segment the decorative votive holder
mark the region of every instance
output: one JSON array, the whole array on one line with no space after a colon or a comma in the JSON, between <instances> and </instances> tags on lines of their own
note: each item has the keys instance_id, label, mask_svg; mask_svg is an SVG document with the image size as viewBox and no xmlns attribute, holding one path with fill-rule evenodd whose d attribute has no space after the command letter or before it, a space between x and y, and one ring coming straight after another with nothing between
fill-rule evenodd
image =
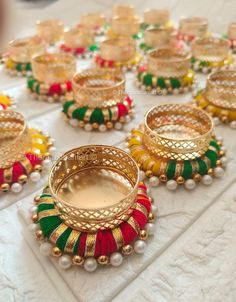
<instances>
[{"instance_id":1,"label":"decorative votive holder","mask_svg":"<svg viewBox=\"0 0 236 302\"><path fill-rule=\"evenodd\" d=\"M117 130L121 130L124 124L129 122L133 116L133 100L125 93L125 80L124 76L120 71L104 69L88 69L76 74L73 78L73 100L66 101L63 105L63 114L66 120L74 127L80 127L87 131L98 130L101 132L115 128Z\"/></svg>"},{"instance_id":2,"label":"decorative votive holder","mask_svg":"<svg viewBox=\"0 0 236 302\"><path fill-rule=\"evenodd\" d=\"M204 111L194 106L189 105L171 104L164 104L152 108L146 114L144 124L137 129L132 130L131 134L127 137L127 146L131 155L137 163L140 168L140 179L144 180L147 177L151 186L157 186L161 183L166 183L168 190L175 190L180 185L191 191L196 187L196 183L200 182L207 186L211 184L213 180L213 176L218 177L222 177L224 173L223 167L226 161L222 147L222 142L216 139L213 133L213 122L210 116Z\"/></svg>"},{"instance_id":3,"label":"decorative votive holder","mask_svg":"<svg viewBox=\"0 0 236 302\"><path fill-rule=\"evenodd\" d=\"M194 99L198 106L208 112L213 118L215 125L219 125L220 122L227 124L229 124L231 128L236 129L236 70L228 71L221 71L215 72L209 75L207 81L205 89L198 91Z\"/></svg>"},{"instance_id":4,"label":"decorative votive holder","mask_svg":"<svg viewBox=\"0 0 236 302\"><path fill-rule=\"evenodd\" d=\"M124 71L128 71L132 70L133 71L137 70L138 65L139 65L142 58L141 53L137 52L136 45L135 41L131 38L117 38L113 39L107 39L100 43L100 51L95 57L95 63L98 67L105 68L121 69Z\"/></svg>"},{"instance_id":5,"label":"decorative votive holder","mask_svg":"<svg viewBox=\"0 0 236 302\"><path fill-rule=\"evenodd\" d=\"M204 73L208 73L214 71L228 69L232 68L235 64L235 57L231 54L228 41L220 38L211 37L209 38L204 38L195 40L192 44L192 56L191 60L192 66L196 71L200 71Z\"/></svg>"},{"instance_id":6,"label":"decorative votive holder","mask_svg":"<svg viewBox=\"0 0 236 302\"><path fill-rule=\"evenodd\" d=\"M171 21L170 20L170 14L169 10L165 9L148 9L144 11L143 17L143 21L142 26L141 24L142 29L146 29L150 27L161 28L172 28L173 26Z\"/></svg>"},{"instance_id":7,"label":"decorative votive holder","mask_svg":"<svg viewBox=\"0 0 236 302\"><path fill-rule=\"evenodd\" d=\"M47 101L51 103L59 101L63 101L71 96L72 88L72 84L71 80L76 71L76 60L72 55L68 54L46 54L44 55L37 56L32 59L32 69L33 73L32 77L28 77L27 83L28 89L33 98L36 99Z\"/></svg>"},{"instance_id":8,"label":"decorative votive holder","mask_svg":"<svg viewBox=\"0 0 236 302\"><path fill-rule=\"evenodd\" d=\"M89 29L87 29L82 27L80 28L73 28L65 31L64 34L64 41L59 47L62 52L69 53L74 55L79 58L87 58L91 57L94 52L98 50L98 46L95 42L95 37L93 32Z\"/></svg>"},{"instance_id":9,"label":"decorative votive holder","mask_svg":"<svg viewBox=\"0 0 236 302\"><path fill-rule=\"evenodd\" d=\"M172 48L160 48L149 52L147 59L147 64L139 67L137 77L137 83L138 87L149 92L153 94L163 95L170 94L177 94L187 92L191 90L193 85L195 81L195 77L194 73L190 68L190 54L184 51Z\"/></svg>"},{"instance_id":10,"label":"decorative votive holder","mask_svg":"<svg viewBox=\"0 0 236 302\"><path fill-rule=\"evenodd\" d=\"M33 37L17 39L10 42L8 46L8 50L7 54L4 58L5 67L7 71L10 75L27 76L31 75L32 71L31 61L34 56L40 55L46 52L46 45L39 36L33 36Z\"/></svg>"},{"instance_id":11,"label":"decorative votive holder","mask_svg":"<svg viewBox=\"0 0 236 302\"><path fill-rule=\"evenodd\" d=\"M33 223L29 228L33 231L40 244L40 252L45 256L53 255L58 258L58 263L61 268L68 269L73 265L82 267L89 272L95 271L98 265L105 266L109 264L116 267L122 265L123 257L134 253L143 254L146 248L146 239L155 232L154 220L157 214L157 207L151 204L152 200L148 195L146 186L139 182L138 168L134 160L125 152L114 147L103 145L88 145L68 151L55 162L49 174L49 185L45 188L40 196L35 197L36 211L31 212Z\"/></svg>"},{"instance_id":12,"label":"decorative votive holder","mask_svg":"<svg viewBox=\"0 0 236 302\"><path fill-rule=\"evenodd\" d=\"M37 21L36 24L36 30L38 35L47 43L52 45L59 41L63 38L64 29L64 25L63 21L55 19L50 19L48 20Z\"/></svg>"},{"instance_id":13,"label":"decorative votive holder","mask_svg":"<svg viewBox=\"0 0 236 302\"><path fill-rule=\"evenodd\" d=\"M111 22L111 26L108 30L106 35L110 38L127 37L131 37L135 39L135 40L138 39L142 38L143 34L140 32L140 28L141 22L139 17L135 15L133 16L125 15L127 16L116 16L112 18Z\"/></svg>"},{"instance_id":14,"label":"decorative votive holder","mask_svg":"<svg viewBox=\"0 0 236 302\"><path fill-rule=\"evenodd\" d=\"M177 42L176 35L175 31L171 28L160 28L150 27L144 31L144 41L139 45L141 50L145 53L151 50L158 48L167 48L178 47Z\"/></svg>"},{"instance_id":15,"label":"decorative votive holder","mask_svg":"<svg viewBox=\"0 0 236 302\"><path fill-rule=\"evenodd\" d=\"M133 5L125 4L117 4L113 6L112 11L113 16L124 17L128 16L131 17L135 15L136 13L135 14L135 9Z\"/></svg>"},{"instance_id":16,"label":"decorative votive holder","mask_svg":"<svg viewBox=\"0 0 236 302\"><path fill-rule=\"evenodd\" d=\"M106 19L104 15L99 13L87 13L82 15L79 24L77 25L79 29L80 28L84 28L93 32L93 34L98 35L103 35L105 32L106 23L107 23Z\"/></svg>"},{"instance_id":17,"label":"decorative votive holder","mask_svg":"<svg viewBox=\"0 0 236 302\"><path fill-rule=\"evenodd\" d=\"M196 17L187 17L189 18L184 18L180 19L179 23L178 38L179 39L184 41L188 43L190 43L197 38L203 38L208 36L208 21L206 18Z\"/></svg>"},{"instance_id":18,"label":"decorative votive holder","mask_svg":"<svg viewBox=\"0 0 236 302\"><path fill-rule=\"evenodd\" d=\"M16 100L11 96L5 93L1 92L0 93L0 111L3 110L7 109L9 110L14 109L14 108L16 105Z\"/></svg>"},{"instance_id":19,"label":"decorative votive holder","mask_svg":"<svg viewBox=\"0 0 236 302\"><path fill-rule=\"evenodd\" d=\"M15 193L20 193L23 188L23 184L27 182L28 179L33 182L38 182L41 178L40 174L43 169L47 169L50 164L50 157L54 154L55 150L53 146L53 140L48 136L44 134L39 130L28 128L24 118L20 113L9 110L0 110L0 127L1 131L0 138L1 142L0 151L0 186L1 192L6 192L11 191Z\"/></svg>"}]
</instances>

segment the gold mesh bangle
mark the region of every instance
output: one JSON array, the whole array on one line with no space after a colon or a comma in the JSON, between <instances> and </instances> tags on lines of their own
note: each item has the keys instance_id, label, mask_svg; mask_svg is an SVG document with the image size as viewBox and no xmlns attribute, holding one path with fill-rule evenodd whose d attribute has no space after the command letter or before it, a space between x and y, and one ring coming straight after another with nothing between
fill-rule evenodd
<instances>
[{"instance_id":1,"label":"gold mesh bangle","mask_svg":"<svg viewBox=\"0 0 236 302\"><path fill-rule=\"evenodd\" d=\"M68 225L80 231L88 231L93 232L101 229L112 228L128 218L136 199L138 187L138 168L136 163L128 154L121 150L114 147L103 145L88 145L68 151L55 162L50 172L49 179L49 184L50 190L57 208L63 221ZM59 193L65 188L65 183L71 184L69 180L80 173L89 173L91 170L96 169L103 170L112 175L121 182L128 188L125 197L111 205L107 206L102 205L96 208L86 207L86 204L82 207L72 204Z\"/></svg>"},{"instance_id":2,"label":"gold mesh bangle","mask_svg":"<svg viewBox=\"0 0 236 302\"><path fill-rule=\"evenodd\" d=\"M152 25L157 25L155 24L164 25L170 20L170 14L169 10L165 9L149 9L144 11L144 23Z\"/></svg>"},{"instance_id":3,"label":"gold mesh bangle","mask_svg":"<svg viewBox=\"0 0 236 302\"><path fill-rule=\"evenodd\" d=\"M208 27L208 22L206 18L194 17L188 17L190 18L186 18L180 19L179 26L179 32L182 34L197 37L202 38L206 36L207 35Z\"/></svg>"},{"instance_id":4,"label":"gold mesh bangle","mask_svg":"<svg viewBox=\"0 0 236 302\"><path fill-rule=\"evenodd\" d=\"M124 100L125 94L125 82L124 75L120 71L104 69L88 69L76 74L73 78L73 89L75 101L82 107L84 106L88 106L91 108L97 108L95 107L104 108L111 107Z\"/></svg>"},{"instance_id":5,"label":"gold mesh bangle","mask_svg":"<svg viewBox=\"0 0 236 302\"><path fill-rule=\"evenodd\" d=\"M32 57L42 54L46 52L46 45L39 36L35 36L31 37L19 39L14 40L10 42L8 47L9 57L14 61L18 63L27 63L31 62Z\"/></svg>"},{"instance_id":6,"label":"gold mesh bangle","mask_svg":"<svg viewBox=\"0 0 236 302\"><path fill-rule=\"evenodd\" d=\"M32 59L32 65L33 77L39 81L47 84L60 83L64 83L69 80L71 80L76 71L76 62L73 56L68 54L46 54L44 55L37 56Z\"/></svg>"},{"instance_id":7,"label":"gold mesh bangle","mask_svg":"<svg viewBox=\"0 0 236 302\"><path fill-rule=\"evenodd\" d=\"M64 27L64 23L60 20L54 19L50 19L52 20L37 21L36 23L36 27L37 33L42 39L48 43L52 44L62 39L63 35Z\"/></svg>"},{"instance_id":8,"label":"gold mesh bangle","mask_svg":"<svg viewBox=\"0 0 236 302\"><path fill-rule=\"evenodd\" d=\"M148 111L145 117L144 133L143 140L145 147L152 153L161 158L180 160L190 160L198 157L204 154L208 149L213 129L213 123L209 115L202 110L190 105L169 104L165 104L154 107Z\"/></svg>"}]
</instances>

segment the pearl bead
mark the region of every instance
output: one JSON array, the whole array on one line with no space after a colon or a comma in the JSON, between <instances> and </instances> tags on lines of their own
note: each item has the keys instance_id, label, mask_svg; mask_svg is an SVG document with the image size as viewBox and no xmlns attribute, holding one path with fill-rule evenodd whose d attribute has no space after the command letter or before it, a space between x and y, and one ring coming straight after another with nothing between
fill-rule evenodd
<instances>
[{"instance_id":1,"label":"pearl bead","mask_svg":"<svg viewBox=\"0 0 236 302\"><path fill-rule=\"evenodd\" d=\"M37 211L37 206L32 206L29 210L30 213L33 214Z\"/></svg>"},{"instance_id":2,"label":"pearl bead","mask_svg":"<svg viewBox=\"0 0 236 302\"><path fill-rule=\"evenodd\" d=\"M211 185L213 181L213 178L209 175L204 175L202 178L202 183L207 186Z\"/></svg>"},{"instance_id":3,"label":"pearl bead","mask_svg":"<svg viewBox=\"0 0 236 302\"><path fill-rule=\"evenodd\" d=\"M49 152L51 156L57 155L56 154L56 147L53 146L49 148Z\"/></svg>"},{"instance_id":4,"label":"pearl bead","mask_svg":"<svg viewBox=\"0 0 236 302\"><path fill-rule=\"evenodd\" d=\"M98 128L100 132L105 132L107 129L106 125L102 124L98 126L100 127Z\"/></svg>"},{"instance_id":5,"label":"pearl bead","mask_svg":"<svg viewBox=\"0 0 236 302\"><path fill-rule=\"evenodd\" d=\"M49 103L53 103L54 101L53 97L48 97L48 101Z\"/></svg>"},{"instance_id":6,"label":"pearl bead","mask_svg":"<svg viewBox=\"0 0 236 302\"><path fill-rule=\"evenodd\" d=\"M151 208L151 212L155 214L159 213L158 212L158 207L156 205L152 204Z\"/></svg>"},{"instance_id":7,"label":"pearl bead","mask_svg":"<svg viewBox=\"0 0 236 302\"><path fill-rule=\"evenodd\" d=\"M213 120L214 125L217 126L220 124L220 121L218 117L214 117Z\"/></svg>"},{"instance_id":8,"label":"pearl bead","mask_svg":"<svg viewBox=\"0 0 236 302\"><path fill-rule=\"evenodd\" d=\"M128 115L126 115L125 120L126 123L129 123L131 120L130 116Z\"/></svg>"},{"instance_id":9,"label":"pearl bead","mask_svg":"<svg viewBox=\"0 0 236 302\"><path fill-rule=\"evenodd\" d=\"M41 244L40 247L40 253L44 256L49 256L51 255L52 245L52 244L48 242L45 242Z\"/></svg>"},{"instance_id":10,"label":"pearl bead","mask_svg":"<svg viewBox=\"0 0 236 302\"><path fill-rule=\"evenodd\" d=\"M204 67L203 66L202 71L205 75L208 71L208 68L207 67Z\"/></svg>"},{"instance_id":11,"label":"pearl bead","mask_svg":"<svg viewBox=\"0 0 236 302\"><path fill-rule=\"evenodd\" d=\"M169 190L176 190L177 186L177 182L174 180L171 180L167 181L166 185Z\"/></svg>"},{"instance_id":12,"label":"pearl bead","mask_svg":"<svg viewBox=\"0 0 236 302\"><path fill-rule=\"evenodd\" d=\"M236 121L232 121L230 124L230 126L232 129L236 129Z\"/></svg>"},{"instance_id":13,"label":"pearl bead","mask_svg":"<svg viewBox=\"0 0 236 302\"><path fill-rule=\"evenodd\" d=\"M49 169L50 168L52 163L50 159L48 158L43 161L43 166L45 169Z\"/></svg>"},{"instance_id":14,"label":"pearl bead","mask_svg":"<svg viewBox=\"0 0 236 302\"><path fill-rule=\"evenodd\" d=\"M166 89L162 89L161 91L162 95L165 95L163 96L167 95L167 90Z\"/></svg>"},{"instance_id":15,"label":"pearl bead","mask_svg":"<svg viewBox=\"0 0 236 302\"><path fill-rule=\"evenodd\" d=\"M117 252L113 253L112 253L110 257L110 261L111 265L116 267L121 265L123 261L123 258L121 254Z\"/></svg>"},{"instance_id":16,"label":"pearl bead","mask_svg":"<svg viewBox=\"0 0 236 302\"><path fill-rule=\"evenodd\" d=\"M215 177L220 178L224 175L224 169L220 167L216 167L214 170L214 173Z\"/></svg>"},{"instance_id":17,"label":"pearl bead","mask_svg":"<svg viewBox=\"0 0 236 302\"><path fill-rule=\"evenodd\" d=\"M114 126L115 129L117 130L121 130L122 128L122 124L120 122L116 122Z\"/></svg>"},{"instance_id":18,"label":"pearl bead","mask_svg":"<svg viewBox=\"0 0 236 302\"><path fill-rule=\"evenodd\" d=\"M28 225L28 230L33 233L34 233L39 229L39 225L34 223Z\"/></svg>"},{"instance_id":19,"label":"pearl bead","mask_svg":"<svg viewBox=\"0 0 236 302\"><path fill-rule=\"evenodd\" d=\"M62 255L59 259L58 261L59 265L62 269L66 269L70 268L71 264L72 266L72 261L70 256L68 255Z\"/></svg>"},{"instance_id":20,"label":"pearl bead","mask_svg":"<svg viewBox=\"0 0 236 302\"><path fill-rule=\"evenodd\" d=\"M155 231L155 225L152 223L147 223L145 227L145 228L149 235L154 235Z\"/></svg>"},{"instance_id":21,"label":"pearl bead","mask_svg":"<svg viewBox=\"0 0 236 302\"><path fill-rule=\"evenodd\" d=\"M30 180L33 182L38 182L39 181L41 177L40 173L35 171L36 172L32 172L30 175Z\"/></svg>"},{"instance_id":22,"label":"pearl bead","mask_svg":"<svg viewBox=\"0 0 236 302\"><path fill-rule=\"evenodd\" d=\"M186 180L185 184L184 184L186 189L191 190L193 190L196 186L196 184L194 180L193 179L189 179L187 180Z\"/></svg>"},{"instance_id":23,"label":"pearl bead","mask_svg":"<svg viewBox=\"0 0 236 302\"><path fill-rule=\"evenodd\" d=\"M95 271L97 267L97 263L96 259L95 259L91 257L90 257L86 259L84 263L84 267L86 271L91 272Z\"/></svg>"},{"instance_id":24,"label":"pearl bead","mask_svg":"<svg viewBox=\"0 0 236 302\"><path fill-rule=\"evenodd\" d=\"M139 180L142 181L144 180L146 176L144 171L140 170L139 173Z\"/></svg>"},{"instance_id":25,"label":"pearl bead","mask_svg":"<svg viewBox=\"0 0 236 302\"><path fill-rule=\"evenodd\" d=\"M23 187L22 186L20 183L13 183L11 187L12 192L17 193L21 192Z\"/></svg>"},{"instance_id":26,"label":"pearl bead","mask_svg":"<svg viewBox=\"0 0 236 302\"><path fill-rule=\"evenodd\" d=\"M77 127L79 125L79 121L76 119L69 119L69 124L73 127Z\"/></svg>"},{"instance_id":27,"label":"pearl bead","mask_svg":"<svg viewBox=\"0 0 236 302\"><path fill-rule=\"evenodd\" d=\"M223 167L225 167L227 163L227 159L224 155L221 159L221 160Z\"/></svg>"},{"instance_id":28,"label":"pearl bead","mask_svg":"<svg viewBox=\"0 0 236 302\"><path fill-rule=\"evenodd\" d=\"M92 130L92 125L88 123L84 126L85 131L91 132L90 131Z\"/></svg>"},{"instance_id":29,"label":"pearl bead","mask_svg":"<svg viewBox=\"0 0 236 302\"><path fill-rule=\"evenodd\" d=\"M159 185L159 178L155 176L152 176L149 180L150 185L153 187L155 187Z\"/></svg>"},{"instance_id":30,"label":"pearl bead","mask_svg":"<svg viewBox=\"0 0 236 302\"><path fill-rule=\"evenodd\" d=\"M178 95L179 93L179 89L175 88L174 90L173 88L173 93L174 95Z\"/></svg>"},{"instance_id":31,"label":"pearl bead","mask_svg":"<svg viewBox=\"0 0 236 302\"><path fill-rule=\"evenodd\" d=\"M138 254L143 254L145 250L146 246L146 243L142 240L137 240L134 244L134 251Z\"/></svg>"}]
</instances>

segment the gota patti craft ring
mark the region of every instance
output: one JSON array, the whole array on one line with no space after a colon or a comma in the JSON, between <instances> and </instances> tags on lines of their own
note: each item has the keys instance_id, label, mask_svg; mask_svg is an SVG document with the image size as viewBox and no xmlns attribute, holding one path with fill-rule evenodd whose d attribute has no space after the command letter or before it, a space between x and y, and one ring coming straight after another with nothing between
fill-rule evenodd
<instances>
[{"instance_id":1,"label":"gota patti craft ring","mask_svg":"<svg viewBox=\"0 0 236 302\"><path fill-rule=\"evenodd\" d=\"M34 36L28 38L18 39L10 42L8 46L8 52L4 60L6 71L11 75L23 76L27 76L31 75L32 71L31 63L31 59L35 56L42 54L46 52L46 45L39 36Z\"/></svg>"},{"instance_id":2,"label":"gota patti craft ring","mask_svg":"<svg viewBox=\"0 0 236 302\"><path fill-rule=\"evenodd\" d=\"M177 47L177 44L176 35L173 29L171 28L159 28L151 27L144 31L144 40L139 46L141 50L145 53L156 48L166 48Z\"/></svg>"},{"instance_id":3,"label":"gota patti craft ring","mask_svg":"<svg viewBox=\"0 0 236 302\"><path fill-rule=\"evenodd\" d=\"M228 41L226 40L212 37L210 38L204 38L195 40L192 44L192 55L191 62L194 70L203 72L204 73L208 73L212 71L222 70L232 68L235 63L235 59L233 55L231 55Z\"/></svg>"},{"instance_id":4,"label":"gota patti craft ring","mask_svg":"<svg viewBox=\"0 0 236 302\"><path fill-rule=\"evenodd\" d=\"M108 39L100 43L100 53L95 56L95 62L96 66L103 68L112 68L121 69L124 71L133 71L137 70L138 65L139 65L142 58L141 54L137 52L136 48L136 44L134 40L130 38L118 38L114 39Z\"/></svg>"},{"instance_id":5,"label":"gota patti craft ring","mask_svg":"<svg viewBox=\"0 0 236 302\"><path fill-rule=\"evenodd\" d=\"M99 13L85 13L87 14L83 14L81 17L80 23L78 24L77 25L78 28L84 28L90 30L96 35L102 35L105 33L106 23L106 19L104 15Z\"/></svg>"},{"instance_id":6,"label":"gota patti craft ring","mask_svg":"<svg viewBox=\"0 0 236 302\"><path fill-rule=\"evenodd\" d=\"M166 183L168 190L175 190L180 185L184 186L186 189L191 190L195 188L196 184L200 182L207 186L211 184L213 180L213 176L218 177L222 177L224 173L223 167L226 163L226 159L224 156L224 150L222 150L222 142L216 139L212 133L213 129L213 123L210 116L202 110L190 105L167 104L154 107L148 111L145 117L145 124L138 129L133 130L127 140L127 145L131 155L138 164L140 168L140 179L148 178L151 186L157 186L161 183Z\"/></svg>"},{"instance_id":7,"label":"gota patti craft ring","mask_svg":"<svg viewBox=\"0 0 236 302\"><path fill-rule=\"evenodd\" d=\"M60 20L55 19L51 19L49 20L37 21L36 24L36 29L38 36L39 36L47 43L52 45L59 41L63 38L64 27L64 23Z\"/></svg>"},{"instance_id":8,"label":"gota patti craft ring","mask_svg":"<svg viewBox=\"0 0 236 302\"><path fill-rule=\"evenodd\" d=\"M72 85L71 81L73 76L76 71L76 62L75 58L71 55L67 54L46 54L44 55L37 56L32 59L32 69L33 73L32 77L29 77L27 81L28 90L32 97L36 99L47 101L51 103L59 101L63 101L70 97L71 97Z\"/></svg>"},{"instance_id":9,"label":"gota patti craft ring","mask_svg":"<svg viewBox=\"0 0 236 302\"><path fill-rule=\"evenodd\" d=\"M207 111L212 117L215 125L219 125L220 122L229 124L231 128L236 129L236 71L227 71L221 71L213 73L208 76L206 87L205 89L198 92L194 99L198 106L203 109Z\"/></svg>"},{"instance_id":10,"label":"gota patti craft ring","mask_svg":"<svg viewBox=\"0 0 236 302\"><path fill-rule=\"evenodd\" d=\"M145 30L146 29L150 27L161 28L172 28L173 26L172 22L170 20L170 14L169 10L165 9L149 9L145 11L144 12L143 19L143 23L141 24L141 28Z\"/></svg>"},{"instance_id":11,"label":"gota patti craft ring","mask_svg":"<svg viewBox=\"0 0 236 302\"><path fill-rule=\"evenodd\" d=\"M133 106L134 108L133 100L125 93L125 80L124 75L120 72L115 70L99 69L88 69L76 74L73 78L73 90L74 98L72 101L68 101L63 104L63 114L67 121L74 127L79 127L84 128L85 131L98 130L102 132L115 128L117 130L121 130L124 124L129 122L133 116Z\"/></svg>"},{"instance_id":12,"label":"gota patti craft ring","mask_svg":"<svg viewBox=\"0 0 236 302\"><path fill-rule=\"evenodd\" d=\"M95 42L95 38L93 32L90 30L82 28L73 28L64 32L64 43L59 46L59 49L63 52L72 54L79 58L89 58L92 56L94 52L98 50L98 47Z\"/></svg>"},{"instance_id":13,"label":"gota patti craft ring","mask_svg":"<svg viewBox=\"0 0 236 302\"><path fill-rule=\"evenodd\" d=\"M230 46L234 53L236 52L236 23L233 23L229 24L228 30L228 33L227 37L230 44Z\"/></svg>"},{"instance_id":14,"label":"gota patti craft ring","mask_svg":"<svg viewBox=\"0 0 236 302\"><path fill-rule=\"evenodd\" d=\"M45 256L53 255L58 258L60 268L67 269L72 265L81 266L88 272L95 271L98 265L105 265L120 266L123 261L123 256L127 256L133 253L143 254L145 250L147 237L155 232L154 222L157 214L157 207L151 204L153 199L149 197L146 186L138 180L138 166L129 155L123 151L114 147L102 145L89 145L68 151L53 165L49 177L49 186L45 188L40 196L35 197L34 201L36 205L31 211L33 223L29 227L35 234L40 243L40 252Z\"/></svg>"},{"instance_id":15,"label":"gota patti craft ring","mask_svg":"<svg viewBox=\"0 0 236 302\"><path fill-rule=\"evenodd\" d=\"M207 36L208 34L208 21L206 18L196 17L191 17L187 18L184 18L180 20L179 25L178 35L177 36L179 40L182 40L188 43L192 42L194 39L199 38L203 38Z\"/></svg>"},{"instance_id":16,"label":"gota patti craft ring","mask_svg":"<svg viewBox=\"0 0 236 302\"><path fill-rule=\"evenodd\" d=\"M20 193L23 187L22 185L27 182L28 178L33 182L38 182L40 179L40 174L42 170L48 168L50 164L50 157L55 152L55 148L53 146L53 140L48 136L43 134L40 130L30 129L27 126L23 116L20 113L8 110L2 110L0 113L0 138L1 142L0 151L0 187L2 192L7 192L10 190L15 193Z\"/></svg>"},{"instance_id":17,"label":"gota patti craft ring","mask_svg":"<svg viewBox=\"0 0 236 302\"><path fill-rule=\"evenodd\" d=\"M191 91L193 86L195 83L195 77L194 73L190 68L190 55L186 52L171 48L163 48L161 49L154 50L148 53L147 65L141 66L139 68L137 76L137 86L142 89L153 94L163 95L170 94L177 94L186 92Z\"/></svg>"}]
</instances>

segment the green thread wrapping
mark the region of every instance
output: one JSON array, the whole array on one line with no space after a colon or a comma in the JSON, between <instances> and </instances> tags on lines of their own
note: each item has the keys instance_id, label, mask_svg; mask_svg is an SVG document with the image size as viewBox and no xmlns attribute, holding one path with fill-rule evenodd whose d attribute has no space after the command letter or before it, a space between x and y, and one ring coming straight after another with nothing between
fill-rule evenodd
<instances>
[{"instance_id":1,"label":"green thread wrapping","mask_svg":"<svg viewBox=\"0 0 236 302\"><path fill-rule=\"evenodd\" d=\"M63 105L63 112L67 114L70 107L71 106L76 103L74 102L76 101L66 101Z\"/></svg>"},{"instance_id":2,"label":"green thread wrapping","mask_svg":"<svg viewBox=\"0 0 236 302\"><path fill-rule=\"evenodd\" d=\"M189 160L185 160L187 161L184 161L184 165L183 169L182 176L184 179L190 179L192 176L192 166L190 161Z\"/></svg>"},{"instance_id":3,"label":"green thread wrapping","mask_svg":"<svg viewBox=\"0 0 236 302\"><path fill-rule=\"evenodd\" d=\"M75 109L72 114L72 118L80 120L80 121L83 120L87 110L88 110L88 109L87 105L86 107L83 107Z\"/></svg>"},{"instance_id":4,"label":"green thread wrapping","mask_svg":"<svg viewBox=\"0 0 236 302\"><path fill-rule=\"evenodd\" d=\"M170 160L168 163L166 174L167 174L167 178L169 179L173 179L175 175L176 163L176 161L174 160Z\"/></svg>"}]
</instances>

